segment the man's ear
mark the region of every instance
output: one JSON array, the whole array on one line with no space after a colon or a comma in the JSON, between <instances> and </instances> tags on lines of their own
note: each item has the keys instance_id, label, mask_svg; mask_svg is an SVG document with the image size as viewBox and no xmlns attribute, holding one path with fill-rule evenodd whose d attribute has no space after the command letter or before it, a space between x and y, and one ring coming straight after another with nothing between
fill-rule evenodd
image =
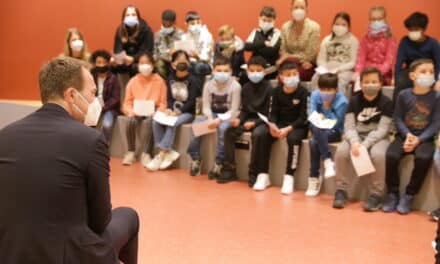
<instances>
[{"instance_id":1,"label":"man's ear","mask_svg":"<svg viewBox=\"0 0 440 264\"><path fill-rule=\"evenodd\" d=\"M71 87L70 87L66 89L63 94L64 100L65 102L69 104L73 104L77 99L76 100L77 94L76 95L77 91L75 88Z\"/></svg>"}]
</instances>

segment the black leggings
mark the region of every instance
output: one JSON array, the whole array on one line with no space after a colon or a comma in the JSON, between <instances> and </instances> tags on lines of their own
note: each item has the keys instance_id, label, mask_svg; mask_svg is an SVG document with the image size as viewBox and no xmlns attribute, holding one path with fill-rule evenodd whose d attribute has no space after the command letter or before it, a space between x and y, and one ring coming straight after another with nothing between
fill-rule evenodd
<instances>
[{"instance_id":1,"label":"black leggings","mask_svg":"<svg viewBox=\"0 0 440 264\"><path fill-rule=\"evenodd\" d=\"M137 264L138 254L138 242L139 222L139 218L137 214L133 209L124 207L113 209L112 214L112 218L105 231L104 232L103 237L107 242L111 243L119 260L126 264Z\"/></svg>"}]
</instances>

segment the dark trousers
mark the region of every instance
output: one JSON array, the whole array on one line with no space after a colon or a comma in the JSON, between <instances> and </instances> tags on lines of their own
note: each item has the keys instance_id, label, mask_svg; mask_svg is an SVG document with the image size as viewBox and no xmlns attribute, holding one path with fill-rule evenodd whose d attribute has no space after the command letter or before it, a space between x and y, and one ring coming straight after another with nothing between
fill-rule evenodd
<instances>
[{"instance_id":1,"label":"dark trousers","mask_svg":"<svg viewBox=\"0 0 440 264\"><path fill-rule=\"evenodd\" d=\"M103 234L103 239L112 245L119 260L126 264L137 264L138 254L138 242L139 222L139 218L137 214L133 209L124 207L113 209L112 214L112 218L106 229Z\"/></svg>"},{"instance_id":2,"label":"dark trousers","mask_svg":"<svg viewBox=\"0 0 440 264\"><path fill-rule=\"evenodd\" d=\"M271 146L277 139L271 136L269 128L266 124L260 124L252 130L252 140L251 154L249 168L249 182L254 183L259 173L268 173L271 154ZM286 173L293 176L297 167L302 140L307 137L308 129L306 128L296 128L287 137L288 151ZM238 137L243 133L243 129L237 128L230 128L225 137L225 161L235 163L235 151L234 144Z\"/></svg>"},{"instance_id":3,"label":"dark trousers","mask_svg":"<svg viewBox=\"0 0 440 264\"><path fill-rule=\"evenodd\" d=\"M341 135L338 131L331 129L321 129L311 125L312 136L310 140L310 156L311 161L310 172L310 177L319 178L319 171L321 162L321 158L324 160L330 158L331 154L329 150L329 143L336 142L341 140Z\"/></svg>"},{"instance_id":4,"label":"dark trousers","mask_svg":"<svg viewBox=\"0 0 440 264\"><path fill-rule=\"evenodd\" d=\"M407 154L415 154L414 167L409 184L407 185L406 194L411 195L416 195L420 190L432 162L435 149L433 142L429 141L422 143L417 147L413 153L405 153L403 149L404 140L397 135L395 139L390 145L387 151L386 158L386 181L388 193L393 193L397 195L399 194L400 177L399 172L399 164L402 157Z\"/></svg>"},{"instance_id":5,"label":"dark trousers","mask_svg":"<svg viewBox=\"0 0 440 264\"><path fill-rule=\"evenodd\" d=\"M402 70L397 78L397 80L395 80L395 87L393 95L393 102L394 106L397 101L398 96L401 91L406 89L409 88L413 87L413 83L409 77L409 69L405 69L403 70Z\"/></svg>"},{"instance_id":6,"label":"dark trousers","mask_svg":"<svg viewBox=\"0 0 440 264\"><path fill-rule=\"evenodd\" d=\"M140 129L142 122L147 118L143 117L131 117L128 122L126 134L127 135L128 151L136 152L136 130ZM153 148L152 126L152 120L151 118L147 120L147 135L145 135L145 138L147 142L146 145L144 152L151 155Z\"/></svg>"}]
</instances>

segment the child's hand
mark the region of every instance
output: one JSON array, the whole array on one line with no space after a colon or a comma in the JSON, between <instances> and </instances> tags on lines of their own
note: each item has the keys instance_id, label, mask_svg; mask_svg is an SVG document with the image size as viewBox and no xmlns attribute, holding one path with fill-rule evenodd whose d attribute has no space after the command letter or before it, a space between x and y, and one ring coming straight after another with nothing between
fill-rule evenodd
<instances>
[{"instance_id":1,"label":"child's hand","mask_svg":"<svg viewBox=\"0 0 440 264\"><path fill-rule=\"evenodd\" d=\"M208 126L208 128L212 129L216 129L221 122L221 119L217 118L215 119L213 119Z\"/></svg>"},{"instance_id":2,"label":"child's hand","mask_svg":"<svg viewBox=\"0 0 440 264\"><path fill-rule=\"evenodd\" d=\"M234 118L230 120L231 126L235 128L239 126L240 124L240 120L238 118Z\"/></svg>"},{"instance_id":3,"label":"child's hand","mask_svg":"<svg viewBox=\"0 0 440 264\"><path fill-rule=\"evenodd\" d=\"M276 125L272 123L269 124L270 133L272 137L277 138L279 137L280 132Z\"/></svg>"},{"instance_id":4,"label":"child's hand","mask_svg":"<svg viewBox=\"0 0 440 264\"><path fill-rule=\"evenodd\" d=\"M302 65L303 68L307 70L311 69L313 66L314 65L309 62L304 62Z\"/></svg>"},{"instance_id":5,"label":"child's hand","mask_svg":"<svg viewBox=\"0 0 440 264\"><path fill-rule=\"evenodd\" d=\"M256 127L254 126L256 125L255 122L245 122L243 126L245 129L246 130L250 130Z\"/></svg>"},{"instance_id":6,"label":"child's hand","mask_svg":"<svg viewBox=\"0 0 440 264\"><path fill-rule=\"evenodd\" d=\"M292 127L288 126L288 127L283 128L279 130L279 138L286 138L291 131L292 131Z\"/></svg>"},{"instance_id":7,"label":"child's hand","mask_svg":"<svg viewBox=\"0 0 440 264\"><path fill-rule=\"evenodd\" d=\"M126 56L124 60L124 61L126 65L130 65L133 64L134 60L135 59L131 56Z\"/></svg>"},{"instance_id":8,"label":"child's hand","mask_svg":"<svg viewBox=\"0 0 440 264\"><path fill-rule=\"evenodd\" d=\"M358 157L360 154L360 149L362 146L362 144L361 144L357 142L358 143L354 143L351 147L351 152L353 156Z\"/></svg>"},{"instance_id":9,"label":"child's hand","mask_svg":"<svg viewBox=\"0 0 440 264\"><path fill-rule=\"evenodd\" d=\"M271 44L271 42L270 41L266 41L264 42L266 47L272 47Z\"/></svg>"}]
</instances>

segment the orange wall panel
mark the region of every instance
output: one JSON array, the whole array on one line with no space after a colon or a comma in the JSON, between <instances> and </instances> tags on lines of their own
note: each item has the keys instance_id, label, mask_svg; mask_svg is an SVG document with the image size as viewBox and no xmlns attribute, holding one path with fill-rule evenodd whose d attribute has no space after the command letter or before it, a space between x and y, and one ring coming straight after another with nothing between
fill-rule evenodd
<instances>
[{"instance_id":1,"label":"orange wall panel","mask_svg":"<svg viewBox=\"0 0 440 264\"><path fill-rule=\"evenodd\" d=\"M290 18L290 0L244 0L240 1L234 0L211 1L191 0L171 1L173 0L146 1L134 0L130 1L88 0L67 1L63 0L7 0L2 3L2 14L0 18L0 32L2 37L0 43L0 98L7 99L39 99L38 82L38 72L42 64L46 61L62 52L64 37L67 27L77 27L82 31L91 51L100 48L112 49L114 36L116 28L120 22L122 10L127 4L131 3L139 7L142 15L156 32L159 28L162 9L171 8L177 11L179 27L184 27L184 14L190 10L196 10L201 13L203 22L207 24L211 32L215 35L218 27L223 24L229 24L235 27L238 34L245 39L251 30L257 25L259 11L263 5L271 5L275 7L278 14L277 25L279 27ZM437 14L440 10L440 0L309 0L309 16L322 25L322 37L330 32L331 23L335 14L340 11L345 11L350 13L352 17L352 31L359 37L365 33L368 21L368 9L373 5L377 4L384 5L388 11L388 20L396 37L400 39L406 32L402 22L409 14L415 11L426 12L430 18L428 34L440 39L440 18Z\"/></svg>"}]
</instances>

